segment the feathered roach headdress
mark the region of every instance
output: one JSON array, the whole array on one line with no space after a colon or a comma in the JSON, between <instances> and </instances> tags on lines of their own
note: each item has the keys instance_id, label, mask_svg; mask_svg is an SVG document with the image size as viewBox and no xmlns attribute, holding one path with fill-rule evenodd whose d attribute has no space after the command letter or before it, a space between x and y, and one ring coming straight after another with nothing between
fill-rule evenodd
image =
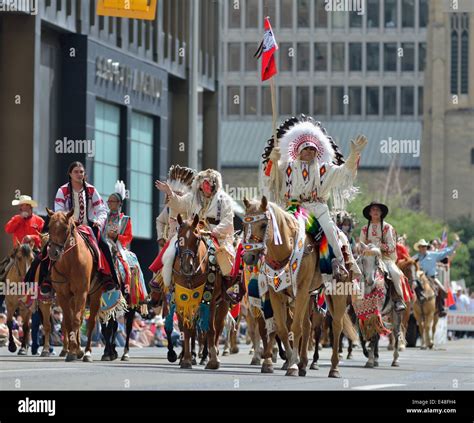
<instances>
[{"instance_id":1,"label":"feathered roach headdress","mask_svg":"<svg viewBox=\"0 0 474 423\"><path fill-rule=\"evenodd\" d=\"M114 195L119 199L122 204L126 197L126 188L125 183L121 180L117 180L117 181L115 184L114 193L111 195Z\"/></svg>"},{"instance_id":2,"label":"feathered roach headdress","mask_svg":"<svg viewBox=\"0 0 474 423\"><path fill-rule=\"evenodd\" d=\"M185 194L191 191L192 183L196 174L196 171L190 168L186 167L182 167L178 165L173 165L169 170L167 182L171 188L175 192L179 192Z\"/></svg>"},{"instance_id":3,"label":"feathered roach headdress","mask_svg":"<svg viewBox=\"0 0 474 423\"><path fill-rule=\"evenodd\" d=\"M345 163L343 156L338 146L331 136L327 135L326 129L322 127L321 122L315 120L311 117L302 114L297 117L291 117L281 124L277 130L277 137L281 152L281 162L288 162L297 160L299 155L303 148L310 146L316 148L316 156L320 166L324 163L332 163L339 166ZM333 208L339 209L343 209L345 200L350 200L355 191L354 187L349 182L341 190L336 189L333 195ZM269 161L270 154L275 144L273 135L267 142L267 144L262 155L263 159L261 163L262 168L259 173L260 177L266 172ZM262 180L260 180L260 186L265 194L264 184Z\"/></svg>"}]
</instances>

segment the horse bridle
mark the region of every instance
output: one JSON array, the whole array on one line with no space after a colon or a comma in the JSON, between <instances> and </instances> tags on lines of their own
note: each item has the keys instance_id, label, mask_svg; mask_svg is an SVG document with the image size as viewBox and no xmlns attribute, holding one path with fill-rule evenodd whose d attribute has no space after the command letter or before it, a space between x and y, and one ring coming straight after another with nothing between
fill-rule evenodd
<instances>
[{"instance_id":1,"label":"horse bridle","mask_svg":"<svg viewBox=\"0 0 474 423\"><path fill-rule=\"evenodd\" d=\"M245 216L243 220L243 224L247 226L246 234L244 231L244 240L242 244L244 253L249 252L259 252L264 254L266 249L266 241L268 237L268 232L269 226L268 224L270 220L269 211L261 214L255 215ZM267 223L263 239L252 234L252 224L260 221L264 221Z\"/></svg>"},{"instance_id":2,"label":"horse bridle","mask_svg":"<svg viewBox=\"0 0 474 423\"><path fill-rule=\"evenodd\" d=\"M65 241L62 244L52 241L50 236L48 241L48 245L51 245L56 247L59 253L59 258L55 260L54 260L48 255L51 261L55 262L59 260L63 255L73 248L77 244L74 242L65 252L66 244L69 240L69 243L75 227L74 223L70 223L68 227L68 229Z\"/></svg>"},{"instance_id":3,"label":"horse bridle","mask_svg":"<svg viewBox=\"0 0 474 423\"><path fill-rule=\"evenodd\" d=\"M199 272L204 261L208 255L210 249L206 248L206 253L198 264L198 266L193 266L191 273L183 272L183 264L184 258L189 257L189 256L193 259L195 259L197 255L197 252L195 252L189 248L183 249L180 248L179 241L177 241L177 259L179 256L180 262L180 272L176 271L173 266L173 272L177 275L188 279L199 275ZM198 249L200 244L202 240L206 246L206 244L201 235L196 237L197 242L196 243ZM203 271L200 275L204 275Z\"/></svg>"}]
</instances>

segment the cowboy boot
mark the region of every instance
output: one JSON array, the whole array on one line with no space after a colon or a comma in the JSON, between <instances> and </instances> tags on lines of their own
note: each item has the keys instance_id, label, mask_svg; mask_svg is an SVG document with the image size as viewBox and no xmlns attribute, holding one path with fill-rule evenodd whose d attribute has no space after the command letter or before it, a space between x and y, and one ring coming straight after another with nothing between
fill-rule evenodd
<instances>
[{"instance_id":1,"label":"cowboy boot","mask_svg":"<svg viewBox=\"0 0 474 423\"><path fill-rule=\"evenodd\" d=\"M51 298L52 296L52 285L50 281L46 279L43 279L43 280L39 282L40 288L40 292L43 299L47 300Z\"/></svg>"},{"instance_id":2,"label":"cowboy boot","mask_svg":"<svg viewBox=\"0 0 474 423\"><path fill-rule=\"evenodd\" d=\"M386 277L386 281L388 280L390 284L390 293L392 300L394 303L395 310L398 314L399 313L403 311L406 310L406 305L402 298L397 292L393 283L392 279Z\"/></svg>"}]
</instances>

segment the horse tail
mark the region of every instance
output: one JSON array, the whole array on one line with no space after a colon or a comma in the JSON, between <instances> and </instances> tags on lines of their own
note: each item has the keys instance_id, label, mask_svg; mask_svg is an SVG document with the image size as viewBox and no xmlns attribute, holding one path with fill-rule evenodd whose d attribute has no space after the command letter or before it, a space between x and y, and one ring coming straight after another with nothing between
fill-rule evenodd
<instances>
[{"instance_id":1,"label":"horse tail","mask_svg":"<svg viewBox=\"0 0 474 423\"><path fill-rule=\"evenodd\" d=\"M350 317L347 312L345 312L343 318L343 329L342 329L344 334L350 341L355 342L358 340L358 335L357 330Z\"/></svg>"}]
</instances>

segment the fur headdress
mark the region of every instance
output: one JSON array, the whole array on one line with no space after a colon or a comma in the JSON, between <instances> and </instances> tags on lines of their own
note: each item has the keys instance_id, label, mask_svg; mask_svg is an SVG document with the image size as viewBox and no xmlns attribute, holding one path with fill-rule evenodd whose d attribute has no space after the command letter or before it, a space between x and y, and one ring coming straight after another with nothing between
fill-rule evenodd
<instances>
[{"instance_id":1,"label":"fur headdress","mask_svg":"<svg viewBox=\"0 0 474 423\"><path fill-rule=\"evenodd\" d=\"M202 184L206 179L210 183L213 188L213 192L215 193L222 189L222 178L221 174L217 171L213 169L208 169L198 173L195 177L192 184L192 191L197 194Z\"/></svg>"},{"instance_id":2,"label":"fur headdress","mask_svg":"<svg viewBox=\"0 0 474 423\"><path fill-rule=\"evenodd\" d=\"M182 167L178 165L172 165L169 171L167 182L171 186L172 191L177 192L184 194L190 192L193 181L197 171L187 167Z\"/></svg>"}]
</instances>

